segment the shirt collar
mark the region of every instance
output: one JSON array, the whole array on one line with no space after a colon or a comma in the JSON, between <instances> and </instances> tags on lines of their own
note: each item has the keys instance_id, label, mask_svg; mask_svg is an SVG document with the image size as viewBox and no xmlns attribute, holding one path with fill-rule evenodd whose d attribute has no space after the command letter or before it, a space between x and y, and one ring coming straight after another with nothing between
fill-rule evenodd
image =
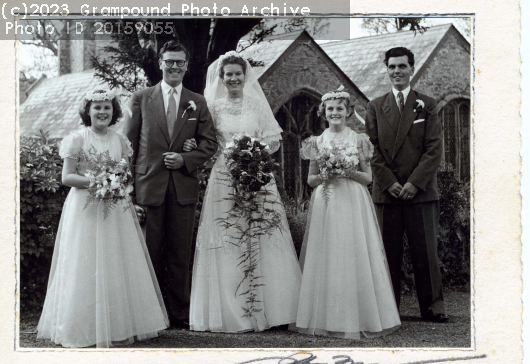
<instances>
[{"instance_id":1,"label":"shirt collar","mask_svg":"<svg viewBox=\"0 0 530 364\"><path fill-rule=\"evenodd\" d=\"M170 90L172 87L163 80L162 81L161 83L162 91L164 94L168 94ZM179 84L179 85L175 87L177 94L181 95L182 89L182 83Z\"/></svg>"},{"instance_id":2,"label":"shirt collar","mask_svg":"<svg viewBox=\"0 0 530 364\"><path fill-rule=\"evenodd\" d=\"M402 92L404 97L404 100L405 102L411 89L410 85L410 83L408 87L401 91ZM393 93L395 98L397 99L397 96L399 91L393 87L392 86L392 91Z\"/></svg>"}]
</instances>

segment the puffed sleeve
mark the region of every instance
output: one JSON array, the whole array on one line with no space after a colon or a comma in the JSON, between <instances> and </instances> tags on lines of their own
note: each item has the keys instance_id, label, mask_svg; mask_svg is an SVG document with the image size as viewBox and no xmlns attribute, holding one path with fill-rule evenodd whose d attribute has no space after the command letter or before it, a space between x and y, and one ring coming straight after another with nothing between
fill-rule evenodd
<instances>
[{"instance_id":1,"label":"puffed sleeve","mask_svg":"<svg viewBox=\"0 0 530 364\"><path fill-rule=\"evenodd\" d=\"M368 135L363 133L359 134L357 134L357 145L359 153L359 158L364 160L365 162L369 163L374 153L374 147L372 143L371 143Z\"/></svg>"},{"instance_id":2,"label":"puffed sleeve","mask_svg":"<svg viewBox=\"0 0 530 364\"><path fill-rule=\"evenodd\" d=\"M318 156L317 136L312 136L301 142L300 156L302 159L311 160L316 160Z\"/></svg>"},{"instance_id":3,"label":"puffed sleeve","mask_svg":"<svg viewBox=\"0 0 530 364\"><path fill-rule=\"evenodd\" d=\"M83 142L83 136L79 130L73 132L64 138L62 140L59 147L59 154L62 159L66 158L79 159L82 148Z\"/></svg>"},{"instance_id":4,"label":"puffed sleeve","mask_svg":"<svg viewBox=\"0 0 530 364\"><path fill-rule=\"evenodd\" d=\"M132 146L131 142L129 140L125 135L117 133L119 137L121 144L121 150L122 158L131 158L134 152Z\"/></svg>"}]
</instances>

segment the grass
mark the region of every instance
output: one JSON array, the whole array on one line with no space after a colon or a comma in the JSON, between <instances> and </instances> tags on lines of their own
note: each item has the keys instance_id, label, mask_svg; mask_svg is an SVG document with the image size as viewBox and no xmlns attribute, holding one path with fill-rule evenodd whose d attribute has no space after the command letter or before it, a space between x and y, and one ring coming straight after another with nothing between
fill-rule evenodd
<instances>
[{"instance_id":1,"label":"grass","mask_svg":"<svg viewBox=\"0 0 530 364\"><path fill-rule=\"evenodd\" d=\"M443 293L447 312L451 319L445 323L422 322L416 297L411 294L403 295L400 312L403 326L397 331L385 337L370 339L363 338L359 341L317 336L310 336L292 332L281 328L275 328L261 332L255 332L231 334L221 333L197 332L186 330L166 330L160 333L159 337L150 340L137 342L124 347L131 348L168 349L177 348L308 348L339 347L343 348L410 347L465 348L471 347L471 321L470 292L451 291ZM49 341L36 340L36 328L38 323L39 313L22 317L20 321L20 348L62 348Z\"/></svg>"}]
</instances>

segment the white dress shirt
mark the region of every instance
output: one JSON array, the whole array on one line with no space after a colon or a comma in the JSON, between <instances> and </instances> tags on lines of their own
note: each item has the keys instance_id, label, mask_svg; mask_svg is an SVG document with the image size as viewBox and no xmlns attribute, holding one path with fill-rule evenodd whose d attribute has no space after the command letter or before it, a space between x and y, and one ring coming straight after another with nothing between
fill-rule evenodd
<instances>
[{"instance_id":1,"label":"white dress shirt","mask_svg":"<svg viewBox=\"0 0 530 364\"><path fill-rule=\"evenodd\" d=\"M404 98L403 103L405 106L408 95L409 94L411 89L410 85L410 83L408 87L401 91L403 95ZM396 103L398 105L399 105L398 92L400 91L392 87L392 91L395 97Z\"/></svg>"},{"instance_id":2,"label":"white dress shirt","mask_svg":"<svg viewBox=\"0 0 530 364\"><path fill-rule=\"evenodd\" d=\"M165 114L167 114L168 106L169 102L170 92L172 87L163 80L162 79L161 86L163 95ZM173 93L172 95L176 101L177 110L177 114L178 112L181 94L182 94L182 83L179 84L179 85L175 87L176 93ZM177 117L178 119L178 114Z\"/></svg>"}]
</instances>

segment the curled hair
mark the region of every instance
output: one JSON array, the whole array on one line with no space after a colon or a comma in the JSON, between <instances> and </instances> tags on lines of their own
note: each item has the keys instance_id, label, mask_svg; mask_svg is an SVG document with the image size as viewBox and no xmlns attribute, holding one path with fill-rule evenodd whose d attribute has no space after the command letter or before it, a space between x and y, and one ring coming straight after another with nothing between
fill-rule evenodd
<instances>
[{"instance_id":1,"label":"curled hair","mask_svg":"<svg viewBox=\"0 0 530 364\"><path fill-rule=\"evenodd\" d=\"M236 56L230 56L223 58L220 65L219 74L220 78L223 79L224 77L224 66L225 66L229 64L237 64L242 66L243 72L246 76L246 63L244 59L240 57Z\"/></svg>"},{"instance_id":2,"label":"curled hair","mask_svg":"<svg viewBox=\"0 0 530 364\"><path fill-rule=\"evenodd\" d=\"M91 119L89 111L91 106L94 101L83 98L79 110L79 114L82 120L81 124L87 126L91 126ZM111 121L108 126L111 126L117 123L118 119L119 119L123 116L122 110L118 96L116 96L110 100L113 108L113 112ZM105 90L95 90L93 93L95 94L100 93L105 93Z\"/></svg>"},{"instance_id":3,"label":"curled hair","mask_svg":"<svg viewBox=\"0 0 530 364\"><path fill-rule=\"evenodd\" d=\"M349 96L349 98L331 99L325 100L327 101L322 101L318 108L317 113L322 118L326 119L325 108L325 103L334 100L339 100L343 101L346 105L346 109L348 110L348 114L347 117L351 115L353 105L351 101Z\"/></svg>"},{"instance_id":4,"label":"curled hair","mask_svg":"<svg viewBox=\"0 0 530 364\"><path fill-rule=\"evenodd\" d=\"M414 54L408 49L404 47L394 47L396 48L392 48L385 53L385 56L384 63L387 67L389 58L394 57L408 56L408 62L411 67L414 67L415 60L414 59Z\"/></svg>"},{"instance_id":5,"label":"curled hair","mask_svg":"<svg viewBox=\"0 0 530 364\"><path fill-rule=\"evenodd\" d=\"M185 47L180 43L176 41L172 40L173 41L166 42L160 50L159 53L159 59L162 59L163 54L166 52L180 52L180 51L184 52L186 57L186 61L190 60L189 59L189 53Z\"/></svg>"}]
</instances>

